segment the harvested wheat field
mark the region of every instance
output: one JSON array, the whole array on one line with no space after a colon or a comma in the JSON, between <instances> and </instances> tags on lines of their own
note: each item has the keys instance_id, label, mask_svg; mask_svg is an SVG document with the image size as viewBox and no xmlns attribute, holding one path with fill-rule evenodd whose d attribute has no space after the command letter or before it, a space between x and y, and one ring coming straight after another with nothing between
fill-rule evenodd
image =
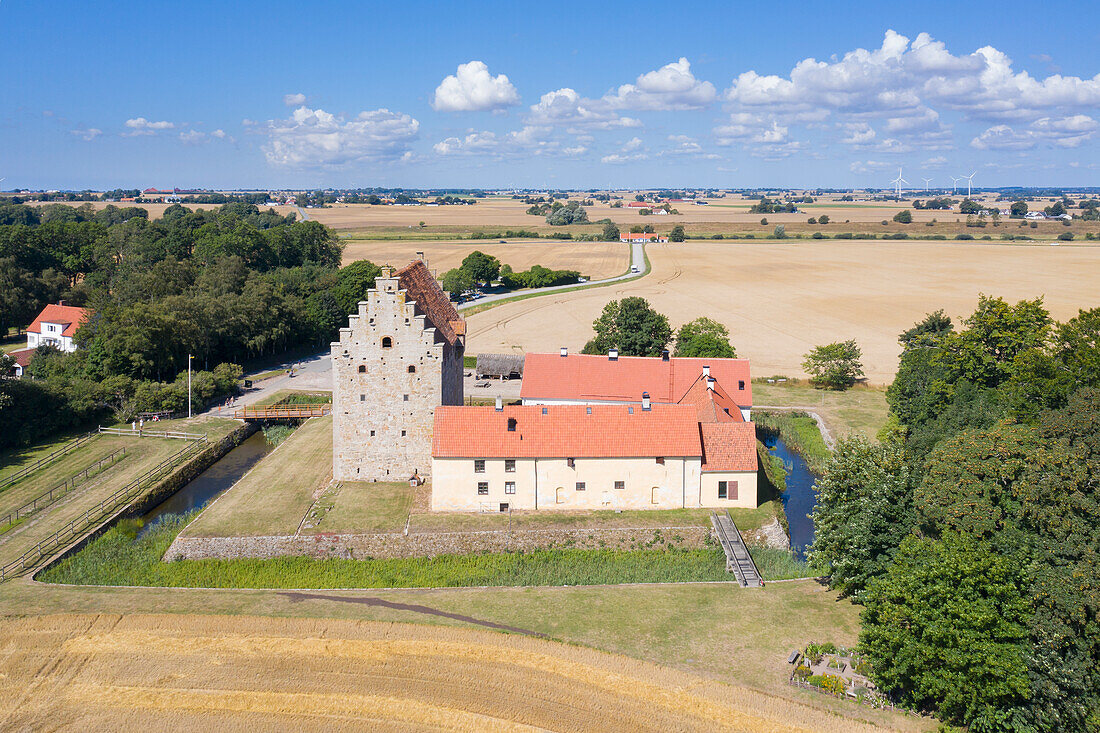
<instances>
[{"instance_id":1,"label":"harvested wheat field","mask_svg":"<svg viewBox=\"0 0 1100 733\"><path fill-rule=\"evenodd\" d=\"M0 625L0 728L9 729L89 730L96 729L295 730L313 726L383 730L490 730L865 731L872 727L800 704L624 657L514 634L372 622L181 615L63 615L9 620Z\"/></svg>"},{"instance_id":2,"label":"harvested wheat field","mask_svg":"<svg viewBox=\"0 0 1100 733\"><path fill-rule=\"evenodd\" d=\"M524 271L537 264L555 270L575 270L592 279L599 279L620 275L627 269L629 262L629 245L613 242L585 242L530 240L512 240L502 243L493 240L436 241L364 240L348 240L342 257L344 266L358 260L366 259L378 264L390 264L399 267L414 259L417 251L423 251L430 268L439 275L459 265L464 257L477 250L498 258L502 263L510 265L514 271Z\"/></svg>"},{"instance_id":3,"label":"harvested wheat field","mask_svg":"<svg viewBox=\"0 0 1100 733\"><path fill-rule=\"evenodd\" d=\"M610 299L641 295L676 326L702 315L726 323L739 356L751 359L755 376L800 375L803 355L815 345L854 338L862 348L867 379L874 384L892 381L900 351L896 336L927 313L942 308L957 321L973 312L980 292L1013 300L1042 296L1056 320L1073 317L1079 309L1100 306L1100 246L1070 246L975 244L940 242L772 242L763 243L692 243L648 246L653 273L641 279L606 287L509 303L469 317L467 353L514 351L555 351L562 346L579 350L592 335L592 322Z\"/></svg>"}]
</instances>

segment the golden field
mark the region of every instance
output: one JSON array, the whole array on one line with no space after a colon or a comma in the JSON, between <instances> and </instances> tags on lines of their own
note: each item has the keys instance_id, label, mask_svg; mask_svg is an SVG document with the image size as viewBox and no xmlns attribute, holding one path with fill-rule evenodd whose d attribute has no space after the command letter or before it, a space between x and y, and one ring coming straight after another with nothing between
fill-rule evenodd
<instances>
[{"instance_id":1,"label":"golden field","mask_svg":"<svg viewBox=\"0 0 1100 733\"><path fill-rule=\"evenodd\" d=\"M97 730L103 729L296 730L315 725L343 729L481 731L485 730L774 731L870 731L878 728L796 702L633 659L517 634L375 622L230 616L88 614L5 620L0 627L0 726L6 729Z\"/></svg>"},{"instance_id":2,"label":"golden field","mask_svg":"<svg viewBox=\"0 0 1100 733\"><path fill-rule=\"evenodd\" d=\"M764 242L698 242L648 246L653 272L645 278L611 286L508 303L469 317L467 352L549 352L565 346L578 351L592 335L592 322L610 299L641 295L676 326L700 316L709 316L728 325L738 355L752 360L754 375L800 375L803 355L815 345L854 338L863 350L867 380L875 384L892 381L900 351L896 336L927 313L942 308L956 320L973 312L980 292L1012 300L1042 296L1056 320L1074 316L1079 309L1099 306L1097 288L1100 278L1100 247L1081 245L1017 245L944 242L774 241Z\"/></svg>"},{"instance_id":3,"label":"golden field","mask_svg":"<svg viewBox=\"0 0 1100 733\"><path fill-rule=\"evenodd\" d=\"M627 269L629 262L629 246L616 242L585 242L530 240L509 240L504 244L494 239L488 240L425 241L379 240L346 240L343 256L344 265L365 258L379 265L390 264L399 267L416 258L416 252L423 251L428 265L438 276L450 269L459 266L463 258L475 249L496 257L517 271L524 271L537 264L555 270L575 270L593 279L600 279L620 275Z\"/></svg>"}]
</instances>

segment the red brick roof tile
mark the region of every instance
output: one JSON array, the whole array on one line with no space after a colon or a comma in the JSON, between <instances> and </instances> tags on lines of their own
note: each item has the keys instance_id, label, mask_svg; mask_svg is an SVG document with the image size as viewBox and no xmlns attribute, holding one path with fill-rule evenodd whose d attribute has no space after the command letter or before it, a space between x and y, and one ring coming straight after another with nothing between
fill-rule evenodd
<instances>
[{"instance_id":1,"label":"red brick roof tile","mask_svg":"<svg viewBox=\"0 0 1100 733\"><path fill-rule=\"evenodd\" d=\"M757 471L758 467L755 427L752 423L700 423L699 428L702 438L704 456L702 468L703 472Z\"/></svg>"},{"instance_id":2,"label":"red brick roof tile","mask_svg":"<svg viewBox=\"0 0 1100 733\"><path fill-rule=\"evenodd\" d=\"M712 384L713 389L709 389L707 385L707 378L701 374L696 382L680 400L678 404L685 404L694 405L697 410L697 418L700 423L707 422L745 422L739 407L732 399L715 378Z\"/></svg>"},{"instance_id":3,"label":"red brick roof tile","mask_svg":"<svg viewBox=\"0 0 1100 733\"><path fill-rule=\"evenodd\" d=\"M555 405L550 406L506 406L499 412L493 407L440 406L436 408L432 456L438 458L481 458L690 457L703 455L694 406L656 405L647 411L638 406L614 405L574 406ZM515 431L508 431L509 420L515 419Z\"/></svg>"},{"instance_id":4,"label":"red brick roof tile","mask_svg":"<svg viewBox=\"0 0 1100 733\"><path fill-rule=\"evenodd\" d=\"M62 336L71 337L83 322L92 316L93 311L89 309L55 304L48 304L27 329L28 332L41 333L42 323L45 322L64 325Z\"/></svg>"},{"instance_id":5,"label":"red brick roof tile","mask_svg":"<svg viewBox=\"0 0 1100 733\"><path fill-rule=\"evenodd\" d=\"M453 345L461 334L465 334L465 324L447 295L441 288L422 260L416 260L397 271L401 289L406 290L408 299L415 301L419 310L426 315L431 324L446 341Z\"/></svg>"},{"instance_id":6,"label":"red brick roof tile","mask_svg":"<svg viewBox=\"0 0 1100 733\"><path fill-rule=\"evenodd\" d=\"M704 365L709 365L711 374L723 386L731 400L739 406L748 407L752 406L752 396L749 361L744 359L698 358L671 357L666 361L659 357L620 357L612 362L607 355L557 354L530 354L526 355L521 396L524 400L544 399L585 401L640 402L642 391L648 391L654 403L678 403L700 377Z\"/></svg>"}]
</instances>

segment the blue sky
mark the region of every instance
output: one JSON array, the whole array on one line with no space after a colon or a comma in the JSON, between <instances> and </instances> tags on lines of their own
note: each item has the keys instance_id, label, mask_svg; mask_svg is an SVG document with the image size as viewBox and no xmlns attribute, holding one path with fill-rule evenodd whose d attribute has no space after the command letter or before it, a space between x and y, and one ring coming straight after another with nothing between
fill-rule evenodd
<instances>
[{"instance_id":1,"label":"blue sky","mask_svg":"<svg viewBox=\"0 0 1100 733\"><path fill-rule=\"evenodd\" d=\"M47 4L4 0L0 4L0 188L171 187L597 187L884 186L902 165L907 181L950 186L950 177L977 171L975 185L1100 185L1100 33L1083 3L951 2L859 3L733 3L348 3L318 8L302 3Z\"/></svg>"}]
</instances>

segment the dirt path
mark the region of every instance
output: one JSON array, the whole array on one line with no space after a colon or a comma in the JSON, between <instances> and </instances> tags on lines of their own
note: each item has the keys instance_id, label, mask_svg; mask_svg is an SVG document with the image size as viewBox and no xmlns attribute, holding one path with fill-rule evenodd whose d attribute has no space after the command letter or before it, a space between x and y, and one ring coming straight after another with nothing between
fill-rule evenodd
<instances>
[{"instance_id":1,"label":"dirt path","mask_svg":"<svg viewBox=\"0 0 1100 733\"><path fill-rule=\"evenodd\" d=\"M534 638L483 631L368 622L223 616L66 615L8 620L0 623L0 728L68 730L111 729L286 730L317 726L377 730L422 730L839 731L868 732L872 727L797 703L628 658Z\"/></svg>"}]
</instances>

